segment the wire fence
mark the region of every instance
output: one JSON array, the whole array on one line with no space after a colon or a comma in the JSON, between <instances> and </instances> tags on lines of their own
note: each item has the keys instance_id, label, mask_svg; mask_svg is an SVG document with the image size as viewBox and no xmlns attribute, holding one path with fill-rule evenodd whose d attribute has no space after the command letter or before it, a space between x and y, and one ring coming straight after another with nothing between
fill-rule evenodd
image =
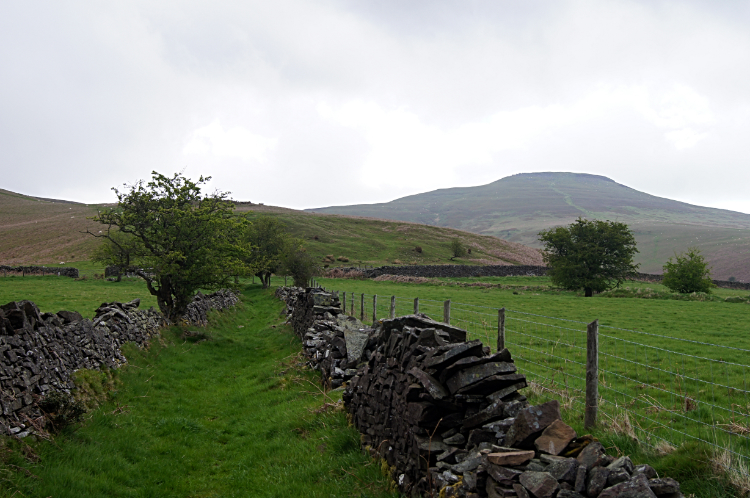
<instances>
[{"instance_id":1,"label":"wire fence","mask_svg":"<svg viewBox=\"0 0 750 498\"><path fill-rule=\"evenodd\" d=\"M750 397L748 389L749 350L599 324L598 371L599 421L662 452L687 443L706 444L717 452L728 452L731 469L746 474L750 458ZM544 396L558 399L564 408L580 407L582 413L586 405L587 322L563 319L513 310L504 310L505 345L510 349L519 368ZM479 339L495 350L499 326L499 309L467 303L449 302L449 322L468 331L468 339ZM414 298L362 294L340 291L340 297L345 294L347 312L367 322L414 313L416 307ZM418 311L440 321L444 321L445 301L418 299Z\"/></svg>"}]
</instances>

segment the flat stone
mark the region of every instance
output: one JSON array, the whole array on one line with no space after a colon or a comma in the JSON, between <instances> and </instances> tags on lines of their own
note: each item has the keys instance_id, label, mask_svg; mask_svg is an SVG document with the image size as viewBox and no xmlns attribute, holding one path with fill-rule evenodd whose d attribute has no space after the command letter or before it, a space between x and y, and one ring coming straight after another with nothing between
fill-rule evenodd
<instances>
[{"instance_id":1,"label":"flat stone","mask_svg":"<svg viewBox=\"0 0 750 498\"><path fill-rule=\"evenodd\" d=\"M515 498L518 496L511 486L506 487L496 482L493 478L489 477L486 481L485 491L486 491L488 498Z\"/></svg>"},{"instance_id":2,"label":"flat stone","mask_svg":"<svg viewBox=\"0 0 750 498\"><path fill-rule=\"evenodd\" d=\"M584 496L572 490L568 490L562 489L558 492L557 498L584 498Z\"/></svg>"},{"instance_id":3,"label":"flat stone","mask_svg":"<svg viewBox=\"0 0 750 498\"><path fill-rule=\"evenodd\" d=\"M450 395L447 389L431 375L423 371L416 367L413 367L408 373L412 375L422 384L427 391L434 399L439 400L446 398Z\"/></svg>"},{"instance_id":4,"label":"flat stone","mask_svg":"<svg viewBox=\"0 0 750 498\"><path fill-rule=\"evenodd\" d=\"M480 456L474 456L467 458L459 463L453 466L453 471L457 473L462 474L468 471L472 471L478 468L482 464L483 458L480 454Z\"/></svg>"},{"instance_id":5,"label":"flat stone","mask_svg":"<svg viewBox=\"0 0 750 498\"><path fill-rule=\"evenodd\" d=\"M656 496L650 488L648 480L644 474L640 474L628 481L608 488L604 490L600 493L598 498L656 498Z\"/></svg>"},{"instance_id":6,"label":"flat stone","mask_svg":"<svg viewBox=\"0 0 750 498\"><path fill-rule=\"evenodd\" d=\"M506 375L493 375L475 383L459 389L455 394L468 394L492 392L526 379L523 374L508 374Z\"/></svg>"},{"instance_id":7,"label":"flat stone","mask_svg":"<svg viewBox=\"0 0 750 498\"><path fill-rule=\"evenodd\" d=\"M586 485L587 467L584 465L579 464L578 468L576 472L576 476L574 484L574 491L578 493L584 493L586 489Z\"/></svg>"},{"instance_id":8,"label":"flat stone","mask_svg":"<svg viewBox=\"0 0 750 498\"><path fill-rule=\"evenodd\" d=\"M574 429L560 420L555 420L543 431L540 437L536 439L535 444L537 451L553 455L559 455L577 435Z\"/></svg>"},{"instance_id":9,"label":"flat stone","mask_svg":"<svg viewBox=\"0 0 750 498\"><path fill-rule=\"evenodd\" d=\"M611 470L607 480L607 487L610 487L626 481L630 480L631 477L625 469L621 468L617 468L616 470Z\"/></svg>"},{"instance_id":10,"label":"flat stone","mask_svg":"<svg viewBox=\"0 0 750 498\"><path fill-rule=\"evenodd\" d=\"M492 404L488 407L472 416L465 419L462 429L466 430L474 428L478 426L483 425L495 420L507 418L504 416L505 410L505 404L501 401Z\"/></svg>"},{"instance_id":11,"label":"flat stone","mask_svg":"<svg viewBox=\"0 0 750 498\"><path fill-rule=\"evenodd\" d=\"M496 465L490 462L489 461L486 467L487 472L496 482L507 485L511 485L514 480L516 482L522 471Z\"/></svg>"},{"instance_id":12,"label":"flat stone","mask_svg":"<svg viewBox=\"0 0 750 498\"><path fill-rule=\"evenodd\" d=\"M528 385L524 378L522 381L499 390L491 394L486 396L487 400L494 403L495 402L500 401L504 398L516 392L520 389L527 387Z\"/></svg>"},{"instance_id":13,"label":"flat stone","mask_svg":"<svg viewBox=\"0 0 750 498\"><path fill-rule=\"evenodd\" d=\"M464 369L456 373L446 381L446 386L452 394L458 392L460 389L468 387L487 378L495 375L512 373L516 371L516 365L510 362L489 362Z\"/></svg>"},{"instance_id":14,"label":"flat stone","mask_svg":"<svg viewBox=\"0 0 750 498\"><path fill-rule=\"evenodd\" d=\"M634 472L635 468L634 464L628 456L623 456L614 460L608 467L612 471L620 469L625 470L628 474L632 474Z\"/></svg>"},{"instance_id":15,"label":"flat stone","mask_svg":"<svg viewBox=\"0 0 750 498\"><path fill-rule=\"evenodd\" d=\"M521 410L518 414L512 427L508 430L505 440L505 445L523 448L533 448L534 440L551 424L556 420L560 420L560 412L559 403L556 399L548 402Z\"/></svg>"},{"instance_id":16,"label":"flat stone","mask_svg":"<svg viewBox=\"0 0 750 498\"><path fill-rule=\"evenodd\" d=\"M466 439L464 435L460 433L458 433L454 435L443 439L443 442L448 445L452 445L454 446L459 445L463 445L466 441Z\"/></svg>"},{"instance_id":17,"label":"flat stone","mask_svg":"<svg viewBox=\"0 0 750 498\"><path fill-rule=\"evenodd\" d=\"M574 458L565 458L554 462L550 463L546 470L548 472L556 479L559 481L565 481L573 484L575 481L579 464Z\"/></svg>"},{"instance_id":18,"label":"flat stone","mask_svg":"<svg viewBox=\"0 0 750 498\"><path fill-rule=\"evenodd\" d=\"M648 481L649 486L653 493L658 496L663 495L675 494L680 492L680 484L675 480L671 478L653 478Z\"/></svg>"},{"instance_id":19,"label":"flat stone","mask_svg":"<svg viewBox=\"0 0 750 498\"><path fill-rule=\"evenodd\" d=\"M528 471L522 473L519 478L520 483L537 498L551 498L558 489L560 484L547 472L540 472Z\"/></svg>"},{"instance_id":20,"label":"flat stone","mask_svg":"<svg viewBox=\"0 0 750 498\"><path fill-rule=\"evenodd\" d=\"M584 465L589 469L600 466L606 462L605 454L605 450L601 442L595 441L586 446L577 457L578 463Z\"/></svg>"},{"instance_id":21,"label":"flat stone","mask_svg":"<svg viewBox=\"0 0 750 498\"><path fill-rule=\"evenodd\" d=\"M591 469L588 473L587 486L587 495L591 497L597 497L606 486L610 471L604 467L596 467Z\"/></svg>"},{"instance_id":22,"label":"flat stone","mask_svg":"<svg viewBox=\"0 0 750 498\"><path fill-rule=\"evenodd\" d=\"M424 362L424 367L429 368L442 369L454 362L470 356L476 356L481 354L483 345L481 341L476 340L459 344L453 347L441 355L437 355L430 358Z\"/></svg>"},{"instance_id":23,"label":"flat stone","mask_svg":"<svg viewBox=\"0 0 750 498\"><path fill-rule=\"evenodd\" d=\"M514 491L515 491L518 498L531 498L528 492L524 486L520 484L513 484L512 486Z\"/></svg>"},{"instance_id":24,"label":"flat stone","mask_svg":"<svg viewBox=\"0 0 750 498\"><path fill-rule=\"evenodd\" d=\"M490 463L501 466L515 466L522 465L532 459L535 455L534 451L525 451L522 450L518 451L513 451L497 453L491 453L487 455L487 459Z\"/></svg>"},{"instance_id":25,"label":"flat stone","mask_svg":"<svg viewBox=\"0 0 750 498\"><path fill-rule=\"evenodd\" d=\"M632 473L633 477L639 474L644 474L648 479L652 479L657 477L657 473L654 468L647 464L642 464L635 467Z\"/></svg>"}]
</instances>

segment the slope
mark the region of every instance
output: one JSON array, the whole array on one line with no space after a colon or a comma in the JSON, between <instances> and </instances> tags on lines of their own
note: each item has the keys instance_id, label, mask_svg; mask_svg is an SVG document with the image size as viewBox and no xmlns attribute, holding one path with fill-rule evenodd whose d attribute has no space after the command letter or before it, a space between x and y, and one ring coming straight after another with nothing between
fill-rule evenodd
<instances>
[{"instance_id":1,"label":"slope","mask_svg":"<svg viewBox=\"0 0 750 498\"><path fill-rule=\"evenodd\" d=\"M703 207L654 196L617 183L603 176L571 173L529 173L510 176L484 186L443 189L411 196L380 204L329 207L310 210L319 213L332 213L402 220L460 229L498 237L526 245L540 247L536 236L541 229L572 223L578 216L627 222L634 229L641 253L637 259L645 272L659 272L668 257L691 246L699 246L713 266L715 277L725 279L732 276L750 282L750 215L725 210Z\"/></svg>"}]
</instances>

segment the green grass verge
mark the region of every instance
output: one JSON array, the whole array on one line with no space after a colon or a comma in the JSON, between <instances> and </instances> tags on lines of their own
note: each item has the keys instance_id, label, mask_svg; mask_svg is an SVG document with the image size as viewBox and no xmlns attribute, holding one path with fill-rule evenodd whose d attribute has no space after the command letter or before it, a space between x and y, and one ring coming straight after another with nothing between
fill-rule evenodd
<instances>
[{"instance_id":1,"label":"green grass verge","mask_svg":"<svg viewBox=\"0 0 750 498\"><path fill-rule=\"evenodd\" d=\"M162 341L155 341L149 350L126 349L130 364L116 373L118 390L82 424L68 429L52 442L3 439L1 496L108 497L381 497L392 496L377 464L360 452L358 431L348 426L344 412L324 408L326 402L337 401L341 393L329 393L327 398L319 392L317 375L300 368L295 359L301 346L279 315L282 305L270 292L251 286L243 292L243 303L235 309L211 316L211 325L203 331L211 340L195 343L182 341L179 328L165 329ZM23 457L33 452L40 458L35 463Z\"/></svg>"}]
</instances>

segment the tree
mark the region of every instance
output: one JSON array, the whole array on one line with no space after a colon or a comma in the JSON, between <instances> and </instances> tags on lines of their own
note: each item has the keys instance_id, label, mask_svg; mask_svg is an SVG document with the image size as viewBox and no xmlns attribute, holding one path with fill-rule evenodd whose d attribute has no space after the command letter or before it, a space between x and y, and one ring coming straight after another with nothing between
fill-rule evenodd
<instances>
[{"instance_id":1,"label":"tree","mask_svg":"<svg viewBox=\"0 0 750 498\"><path fill-rule=\"evenodd\" d=\"M663 267L664 274L662 283L667 287L674 292L684 293L701 292L710 293L711 289L714 285L711 278L711 273L708 264L700 253L699 249L693 247L688 249L686 253L675 254L674 258L670 257Z\"/></svg>"},{"instance_id":2,"label":"tree","mask_svg":"<svg viewBox=\"0 0 750 498\"><path fill-rule=\"evenodd\" d=\"M135 270L134 266L135 262L144 255L143 246L137 238L129 234L113 229L108 229L107 235L99 246L93 252L91 258L92 261L109 266L117 267L117 282L121 281L122 272L126 273Z\"/></svg>"},{"instance_id":3,"label":"tree","mask_svg":"<svg viewBox=\"0 0 750 498\"><path fill-rule=\"evenodd\" d=\"M600 292L619 285L629 276L635 273L639 265L633 263L633 257L638 251L633 233L624 223L580 218L569 226L553 228L539 232L539 239L544 245L544 261L548 267L548 274L554 284L569 290L584 289L585 297L591 297L594 292Z\"/></svg>"},{"instance_id":4,"label":"tree","mask_svg":"<svg viewBox=\"0 0 750 498\"><path fill-rule=\"evenodd\" d=\"M298 239L292 238L286 230L285 224L276 218L268 216L261 216L249 222L245 234L245 241L248 245L249 252L246 262L253 270L254 274L260 278L263 288L269 288L271 275L279 271L285 253L298 249L302 243Z\"/></svg>"},{"instance_id":5,"label":"tree","mask_svg":"<svg viewBox=\"0 0 750 498\"><path fill-rule=\"evenodd\" d=\"M467 252L466 248L459 238L455 238L451 240L450 246L452 257L449 259L459 258L465 256Z\"/></svg>"},{"instance_id":6,"label":"tree","mask_svg":"<svg viewBox=\"0 0 750 498\"><path fill-rule=\"evenodd\" d=\"M316 259L310 255L301 248L297 247L290 250L285 253L282 259L283 269L293 278L295 286L302 287L307 287L312 277L318 275L320 271L320 267Z\"/></svg>"},{"instance_id":7,"label":"tree","mask_svg":"<svg viewBox=\"0 0 750 498\"><path fill-rule=\"evenodd\" d=\"M210 177L200 177L196 183L178 174L168 177L152 171L152 180L146 183L141 179L122 193L114 188L119 201L117 206L101 212L93 219L109 227L103 235L92 234L114 242L113 228L136 239L142 251L136 273L145 280L150 293L155 296L160 309L167 319L175 321L183 315L197 290L220 288L230 285L230 275L244 265L240 259L245 253L239 240L247 221L233 214L233 204L227 200L228 193L216 192L210 195L202 195L200 186L209 181Z\"/></svg>"}]
</instances>

